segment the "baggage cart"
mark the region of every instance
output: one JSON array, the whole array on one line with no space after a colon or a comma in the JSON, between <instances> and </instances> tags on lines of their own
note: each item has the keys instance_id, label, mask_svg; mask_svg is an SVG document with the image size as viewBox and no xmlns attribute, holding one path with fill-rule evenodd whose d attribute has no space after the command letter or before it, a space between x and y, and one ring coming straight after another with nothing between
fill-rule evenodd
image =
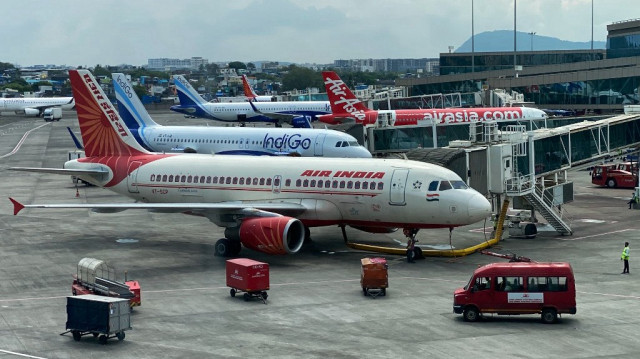
<instances>
[{"instance_id":1,"label":"baggage cart","mask_svg":"<svg viewBox=\"0 0 640 359\"><path fill-rule=\"evenodd\" d=\"M226 286L231 287L230 292L231 297L235 297L236 293L244 292L243 297L246 302L253 298L260 298L266 305L266 300L268 296L266 291L269 290L269 264L245 258L238 258L232 259L226 261Z\"/></svg>"},{"instance_id":2,"label":"baggage cart","mask_svg":"<svg viewBox=\"0 0 640 359\"><path fill-rule=\"evenodd\" d=\"M370 296L375 299L379 295L386 296L386 290L388 287L388 265L385 258L377 257L372 258L362 258L361 261L362 268L361 273L361 284L364 297L365 296Z\"/></svg>"},{"instance_id":3,"label":"baggage cart","mask_svg":"<svg viewBox=\"0 0 640 359\"><path fill-rule=\"evenodd\" d=\"M100 344L106 344L109 338L116 338L120 341L124 340L125 336L125 330L131 329L130 316L131 312L128 299L101 296L90 294L74 296L67 297L67 318L66 327L67 331L61 334L71 333L75 341L80 341L82 336L91 334L95 337L97 337Z\"/></svg>"},{"instance_id":4,"label":"baggage cart","mask_svg":"<svg viewBox=\"0 0 640 359\"><path fill-rule=\"evenodd\" d=\"M125 281L123 282L116 279L115 269L107 264L105 261L93 258L82 258L77 265L77 274L73 275L72 290L72 295L94 294L129 299L130 305L132 307L141 305L141 289L138 281L127 281L125 271Z\"/></svg>"}]
</instances>

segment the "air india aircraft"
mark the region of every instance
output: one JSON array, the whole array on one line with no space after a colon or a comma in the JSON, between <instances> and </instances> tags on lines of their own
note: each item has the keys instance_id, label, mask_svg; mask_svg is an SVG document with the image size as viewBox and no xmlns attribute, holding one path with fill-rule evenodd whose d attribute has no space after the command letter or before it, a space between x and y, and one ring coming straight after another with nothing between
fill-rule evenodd
<instances>
[{"instance_id":1,"label":"air india aircraft","mask_svg":"<svg viewBox=\"0 0 640 359\"><path fill-rule=\"evenodd\" d=\"M142 209L160 212L183 213L204 216L217 225L225 228L225 238L216 241L215 253L224 256L238 255L242 246L269 254L290 254L299 251L310 227L336 225L343 227L347 225L376 234L392 228L402 228L407 232L415 232L424 228L451 228L478 222L490 215L491 207L487 199L464 183L454 172L436 165L400 159L347 158L338 160L325 158L232 156L196 154L163 154L148 152L133 137L91 73L85 70L71 70L69 74L77 105L78 119L87 157L66 162L63 168L10 168L14 170L79 176L82 180L134 199L135 203L71 204L22 204L12 198L15 214L26 208L85 208L100 212L116 212L131 209Z\"/></svg>"},{"instance_id":2,"label":"air india aircraft","mask_svg":"<svg viewBox=\"0 0 640 359\"><path fill-rule=\"evenodd\" d=\"M548 117L545 112L539 109L524 107L509 107L485 108L481 107L471 108L423 109L371 110L355 96L335 72L325 70L322 74L331 107L331 114L317 116L318 121L330 124L338 124L346 122L353 122L364 125L395 126L420 125L443 125L462 124L481 121L512 122L521 121L544 120Z\"/></svg>"}]
</instances>

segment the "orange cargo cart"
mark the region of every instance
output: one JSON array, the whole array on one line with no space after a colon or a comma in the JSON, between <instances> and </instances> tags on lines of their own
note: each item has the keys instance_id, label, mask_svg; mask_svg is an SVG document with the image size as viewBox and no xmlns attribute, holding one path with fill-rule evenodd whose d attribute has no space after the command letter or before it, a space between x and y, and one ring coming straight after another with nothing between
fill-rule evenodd
<instances>
[{"instance_id":1,"label":"orange cargo cart","mask_svg":"<svg viewBox=\"0 0 640 359\"><path fill-rule=\"evenodd\" d=\"M269 290L269 264L245 258L238 258L232 259L226 261L226 283L228 287L231 287L230 292L231 297L235 297L236 293L244 292L243 299L247 301L254 297L261 299L265 305L268 295L266 291Z\"/></svg>"},{"instance_id":2,"label":"orange cargo cart","mask_svg":"<svg viewBox=\"0 0 640 359\"><path fill-rule=\"evenodd\" d=\"M377 257L372 258L362 258L361 261L362 266L361 275L361 284L364 297L368 295L374 298L380 295L385 296L388 285L388 265L385 258Z\"/></svg>"}]
</instances>

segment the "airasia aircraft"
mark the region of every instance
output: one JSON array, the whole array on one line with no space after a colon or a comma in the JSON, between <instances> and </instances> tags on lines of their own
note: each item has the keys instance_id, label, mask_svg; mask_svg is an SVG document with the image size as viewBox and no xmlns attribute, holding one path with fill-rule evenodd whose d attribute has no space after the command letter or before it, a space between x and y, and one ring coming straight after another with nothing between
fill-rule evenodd
<instances>
[{"instance_id":1,"label":"airasia aircraft","mask_svg":"<svg viewBox=\"0 0 640 359\"><path fill-rule=\"evenodd\" d=\"M331 114L317 116L318 121L330 124L338 124L346 122L353 122L364 125L393 126L420 125L441 125L464 124L480 121L512 122L517 121L544 120L548 117L545 112L539 109L524 107L469 108L427 109L373 110L366 107L350 90L335 72L325 70L322 74L332 112Z\"/></svg>"},{"instance_id":2,"label":"airasia aircraft","mask_svg":"<svg viewBox=\"0 0 640 359\"><path fill-rule=\"evenodd\" d=\"M185 213L207 217L212 222L225 228L225 237L215 244L216 254L224 256L237 255L242 246L269 254L286 254L299 252L310 226L349 225L362 230L378 233L397 228L403 228L414 233L423 228L451 228L478 222L490 215L491 207L486 198L466 185L454 172L436 165L400 159L347 158L338 160L325 158L233 156L195 154L163 154L147 152L133 137L91 73L85 70L71 70L69 75L77 106L79 124L87 157L66 162L63 168L10 168L14 170L79 176L82 180L134 199L136 203L70 204L22 204L12 198L15 214L26 208L86 208L109 213L132 209L144 209L159 212Z\"/></svg>"}]
</instances>

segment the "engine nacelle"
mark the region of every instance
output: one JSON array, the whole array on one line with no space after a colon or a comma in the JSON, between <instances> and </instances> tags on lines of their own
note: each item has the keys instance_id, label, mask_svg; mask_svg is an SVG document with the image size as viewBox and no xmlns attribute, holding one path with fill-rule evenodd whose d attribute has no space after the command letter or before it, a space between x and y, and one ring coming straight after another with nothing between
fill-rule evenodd
<instances>
[{"instance_id":1,"label":"engine nacelle","mask_svg":"<svg viewBox=\"0 0 640 359\"><path fill-rule=\"evenodd\" d=\"M243 220L240 226L239 231L240 240L245 247L268 254L274 255L291 254L299 251L304 241L305 231L302 222L294 218L283 216L277 216L275 217L264 217L250 218Z\"/></svg>"},{"instance_id":2,"label":"engine nacelle","mask_svg":"<svg viewBox=\"0 0 640 359\"><path fill-rule=\"evenodd\" d=\"M24 111L25 115L30 116L38 116L40 115L40 111L39 109L29 108L25 108Z\"/></svg>"},{"instance_id":3,"label":"engine nacelle","mask_svg":"<svg viewBox=\"0 0 640 359\"><path fill-rule=\"evenodd\" d=\"M292 119L291 125L295 128L310 128L312 127L311 122L311 118L306 116L300 116Z\"/></svg>"}]
</instances>

